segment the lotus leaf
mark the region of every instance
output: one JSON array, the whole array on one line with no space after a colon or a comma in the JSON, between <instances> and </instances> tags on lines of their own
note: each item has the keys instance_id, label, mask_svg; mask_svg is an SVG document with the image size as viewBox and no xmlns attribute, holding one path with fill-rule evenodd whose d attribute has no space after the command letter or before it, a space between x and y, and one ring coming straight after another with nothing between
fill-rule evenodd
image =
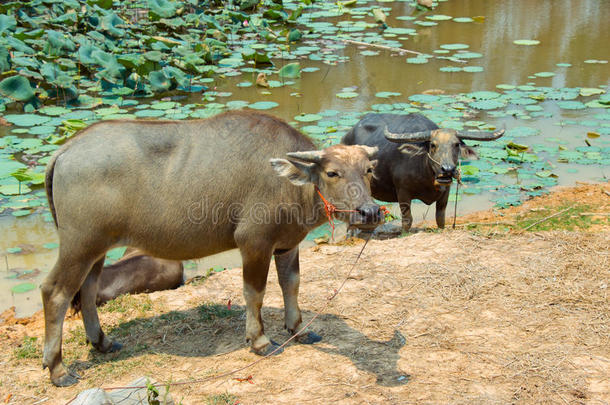
<instances>
[{"instance_id":1,"label":"lotus leaf","mask_svg":"<svg viewBox=\"0 0 610 405\"><path fill-rule=\"evenodd\" d=\"M34 96L34 91L31 86L29 80L23 76L19 75L15 75L4 79L0 83L0 93L4 96L14 100L21 101L31 100Z\"/></svg>"},{"instance_id":2,"label":"lotus leaf","mask_svg":"<svg viewBox=\"0 0 610 405\"><path fill-rule=\"evenodd\" d=\"M539 40L521 39L517 40L514 40L513 43L519 45L524 45L528 46L537 45L541 42Z\"/></svg>"}]
</instances>

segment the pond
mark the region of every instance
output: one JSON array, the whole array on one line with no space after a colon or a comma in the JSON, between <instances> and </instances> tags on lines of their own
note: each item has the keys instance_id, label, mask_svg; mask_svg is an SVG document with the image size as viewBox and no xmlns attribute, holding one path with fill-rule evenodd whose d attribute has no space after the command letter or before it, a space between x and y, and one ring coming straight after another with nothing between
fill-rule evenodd
<instances>
[{"instance_id":1,"label":"pond","mask_svg":"<svg viewBox=\"0 0 610 405\"><path fill-rule=\"evenodd\" d=\"M281 117L311 136L321 146L336 143L365 112L422 112L441 125L461 129L507 128L504 139L477 147L481 159L462 163L465 181L458 198L458 215L478 210L519 204L527 198L547 192L553 185L572 185L579 181L606 181L610 172L610 115L607 89L610 79L608 62L610 6L598 0L552 0L532 2L494 0L442 1L431 11L418 10L411 1L356 2L352 7L338 7L335 3L319 2L305 9L296 24L304 34L301 40L280 51L277 44L261 44L249 37L232 39L233 57L222 59L220 71L202 82L208 91L185 92L175 91L153 98L108 97L97 110L46 109L37 114L39 125L21 125L22 112L12 105L3 115L17 125L0 128L0 250L4 263L0 265L0 312L14 304L20 317L41 309L38 285L53 264L57 253L56 234L49 217L39 179L20 186L10 174L14 169L10 154L24 165L34 155L33 172L43 172L46 155L55 148L57 129L67 119L88 121L120 116L175 118L205 117L229 108L257 108ZM239 265L239 256L233 251L202 261L187 263L187 276ZM260 71L239 56L245 48L269 51L276 68L266 68L268 88L255 84ZM292 63L300 62L300 77L280 76L273 72ZM433 210L422 204L414 204L414 220L433 219ZM358 45L344 41L373 42L384 47ZM375 21L382 11L387 29ZM295 9L298 4L284 1L286 10ZM510 141L527 149L506 147ZM388 48L415 51L423 55Z\"/></svg>"}]
</instances>

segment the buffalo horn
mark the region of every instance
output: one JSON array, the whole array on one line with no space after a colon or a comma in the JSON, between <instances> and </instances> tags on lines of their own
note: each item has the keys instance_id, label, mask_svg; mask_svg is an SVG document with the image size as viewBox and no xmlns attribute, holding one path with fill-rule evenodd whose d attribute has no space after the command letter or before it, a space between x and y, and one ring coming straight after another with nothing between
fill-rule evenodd
<instances>
[{"instance_id":1,"label":"buffalo horn","mask_svg":"<svg viewBox=\"0 0 610 405\"><path fill-rule=\"evenodd\" d=\"M305 162L316 163L320 163L322 159L323 151L302 151L298 152L291 152L286 154L290 158L297 159Z\"/></svg>"},{"instance_id":2,"label":"buffalo horn","mask_svg":"<svg viewBox=\"0 0 610 405\"><path fill-rule=\"evenodd\" d=\"M431 133L430 131L426 131L410 133L395 133L389 132L387 125L384 129L384 136L390 141L398 143L412 143L429 141Z\"/></svg>"},{"instance_id":3,"label":"buffalo horn","mask_svg":"<svg viewBox=\"0 0 610 405\"><path fill-rule=\"evenodd\" d=\"M458 133L458 137L463 140L466 139L471 140L486 141L490 141L495 140L499 138L504 135L505 130L503 129L495 132L487 131L470 131L462 132Z\"/></svg>"}]
</instances>

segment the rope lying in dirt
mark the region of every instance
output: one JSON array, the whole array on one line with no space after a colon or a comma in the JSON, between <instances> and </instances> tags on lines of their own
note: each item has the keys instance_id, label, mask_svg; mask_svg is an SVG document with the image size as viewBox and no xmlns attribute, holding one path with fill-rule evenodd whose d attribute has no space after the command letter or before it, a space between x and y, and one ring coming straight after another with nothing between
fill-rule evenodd
<instances>
[{"instance_id":1,"label":"rope lying in dirt","mask_svg":"<svg viewBox=\"0 0 610 405\"><path fill-rule=\"evenodd\" d=\"M370 232L349 271L338 288L334 290L332 294L326 298L326 302L323 308L318 311L308 322L283 343L270 353L244 366L231 371L208 377L180 382L150 384L150 386L159 387L164 387L188 385L210 382L215 380L233 375L249 368L265 360L284 348L287 344L293 340L309 327L329 306L331 301L336 297L346 284L362 255L364 250L372 236L372 232ZM105 388L101 387L104 391L109 391L121 389L147 389L147 386L115 386ZM78 394L68 401L66 405L70 404L77 398ZM248 376L244 381L250 381L252 376Z\"/></svg>"}]
</instances>

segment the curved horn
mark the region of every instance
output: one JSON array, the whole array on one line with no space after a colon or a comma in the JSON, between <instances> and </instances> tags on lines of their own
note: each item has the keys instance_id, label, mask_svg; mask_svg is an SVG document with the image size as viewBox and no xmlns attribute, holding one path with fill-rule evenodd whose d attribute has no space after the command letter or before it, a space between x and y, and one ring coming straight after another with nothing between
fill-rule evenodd
<instances>
[{"instance_id":1,"label":"curved horn","mask_svg":"<svg viewBox=\"0 0 610 405\"><path fill-rule=\"evenodd\" d=\"M285 154L290 158L297 159L306 162L316 163L320 163L322 159L323 153L322 151L317 151L308 151L292 152Z\"/></svg>"},{"instance_id":2,"label":"curved horn","mask_svg":"<svg viewBox=\"0 0 610 405\"><path fill-rule=\"evenodd\" d=\"M495 132L485 131L471 131L461 132L457 134L458 138L463 140L465 139L483 141L490 141L495 140L503 136L506 131L503 129Z\"/></svg>"},{"instance_id":3,"label":"curved horn","mask_svg":"<svg viewBox=\"0 0 610 405\"><path fill-rule=\"evenodd\" d=\"M429 141L431 132L430 131L426 131L410 133L390 133L386 125L384 129L384 135L389 141L399 143L413 143Z\"/></svg>"}]
</instances>

